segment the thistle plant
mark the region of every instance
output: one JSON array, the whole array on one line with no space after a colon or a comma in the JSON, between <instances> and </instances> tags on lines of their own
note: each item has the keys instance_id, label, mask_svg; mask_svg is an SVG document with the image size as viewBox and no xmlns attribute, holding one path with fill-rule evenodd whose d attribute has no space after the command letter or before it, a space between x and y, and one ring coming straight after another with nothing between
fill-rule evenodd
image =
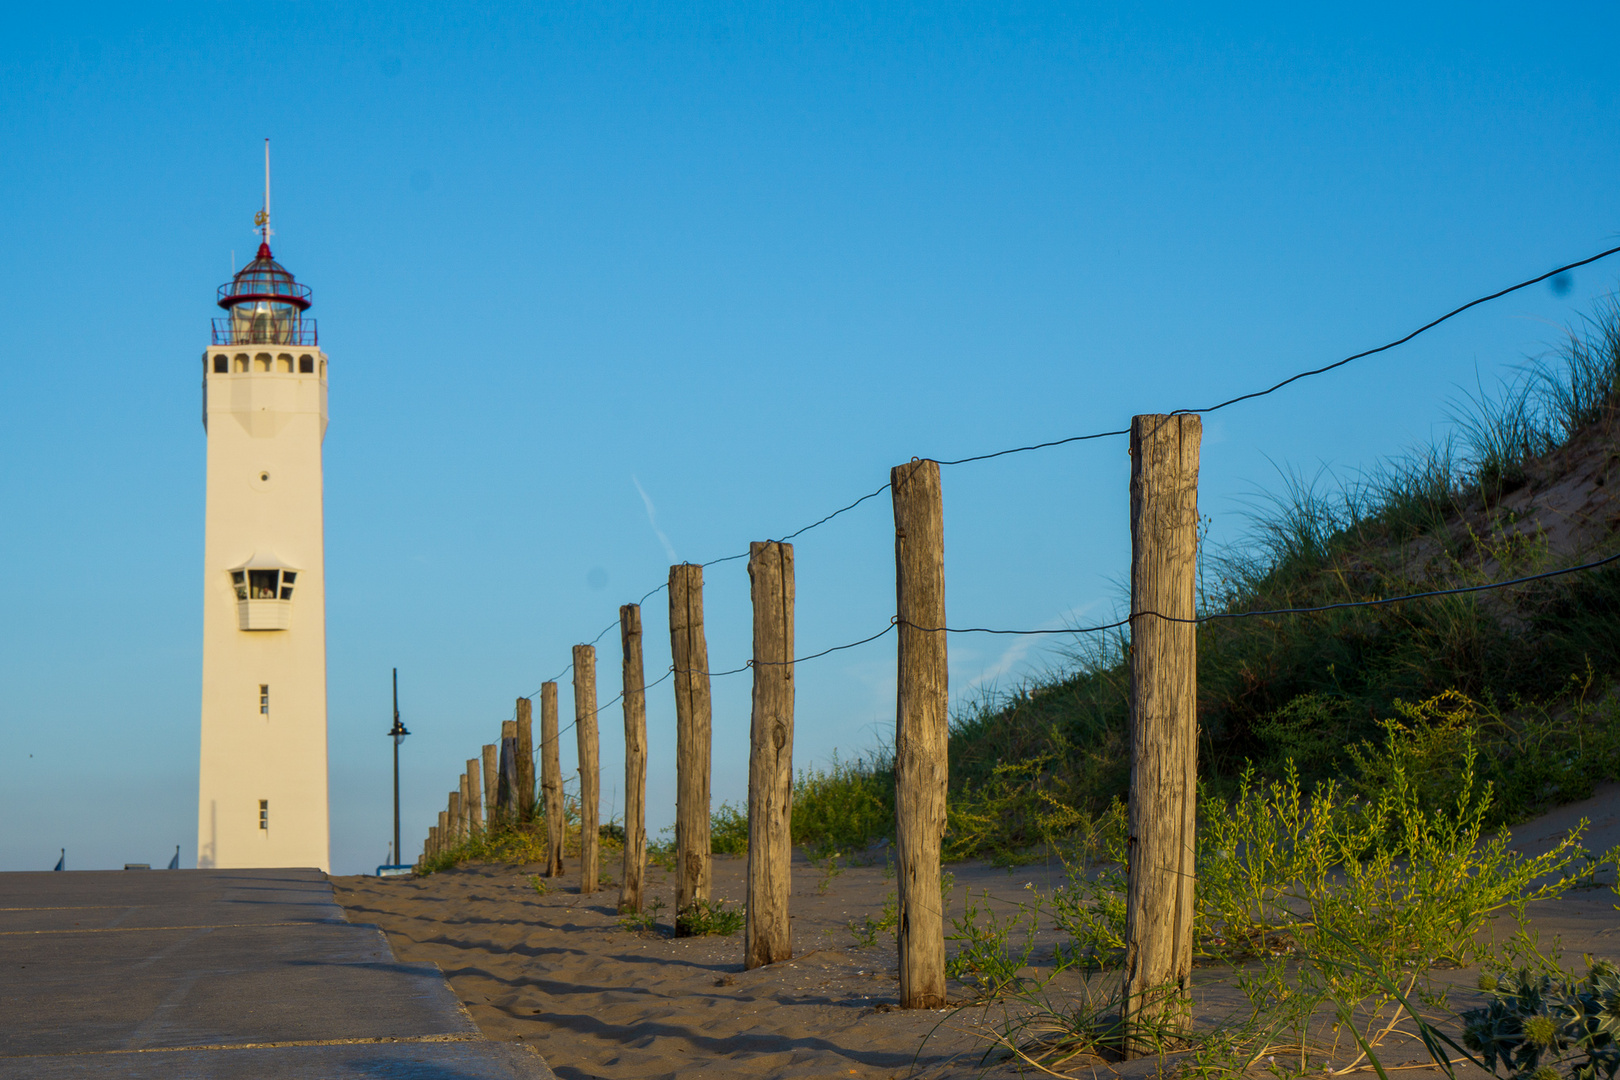
<instances>
[{"instance_id":1,"label":"thistle plant","mask_svg":"<svg viewBox=\"0 0 1620 1080\"><path fill-rule=\"evenodd\" d=\"M1493 1074L1525 1080L1611 1080L1620 1070L1620 973L1611 962L1589 960L1585 977L1557 976L1522 967L1482 987L1490 1000L1487 1006L1462 1013L1465 1046L1478 1053Z\"/></svg>"}]
</instances>

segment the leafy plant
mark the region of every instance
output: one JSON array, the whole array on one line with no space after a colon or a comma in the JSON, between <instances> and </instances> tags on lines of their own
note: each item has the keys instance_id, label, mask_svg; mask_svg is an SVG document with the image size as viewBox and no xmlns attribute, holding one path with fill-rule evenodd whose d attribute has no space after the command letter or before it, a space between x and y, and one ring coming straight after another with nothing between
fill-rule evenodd
<instances>
[{"instance_id":1,"label":"leafy plant","mask_svg":"<svg viewBox=\"0 0 1620 1080\"><path fill-rule=\"evenodd\" d=\"M694 900L676 914L676 931L679 936L694 936L709 935L728 936L735 933L745 925L746 915L743 910L729 909L724 900L708 900L699 898Z\"/></svg>"},{"instance_id":2,"label":"leafy plant","mask_svg":"<svg viewBox=\"0 0 1620 1080\"><path fill-rule=\"evenodd\" d=\"M646 849L648 863L673 873L676 868L676 852L672 825L662 830L657 838L649 838Z\"/></svg>"},{"instance_id":3,"label":"leafy plant","mask_svg":"<svg viewBox=\"0 0 1620 1080\"><path fill-rule=\"evenodd\" d=\"M892 759L884 753L846 763L835 754L825 769L808 768L800 770L794 784L791 831L793 843L816 851L835 850L847 852L863 849L873 840L892 835L894 818L894 785Z\"/></svg>"},{"instance_id":4,"label":"leafy plant","mask_svg":"<svg viewBox=\"0 0 1620 1080\"><path fill-rule=\"evenodd\" d=\"M885 896L880 916L876 921L868 914L860 923L852 922L848 926L858 947L870 947L875 945L879 934L892 932L898 924L898 908L896 894L892 891Z\"/></svg>"},{"instance_id":5,"label":"leafy plant","mask_svg":"<svg viewBox=\"0 0 1620 1080\"><path fill-rule=\"evenodd\" d=\"M824 895L828 892L834 879L842 874L845 868L840 861L843 853L836 850L830 850L811 856L811 862L813 866L819 862L822 872L817 884L817 895Z\"/></svg>"},{"instance_id":6,"label":"leafy plant","mask_svg":"<svg viewBox=\"0 0 1620 1080\"><path fill-rule=\"evenodd\" d=\"M749 824L746 808L739 808L728 802L724 802L710 814L711 853L739 855L747 854L749 842Z\"/></svg>"},{"instance_id":7,"label":"leafy plant","mask_svg":"<svg viewBox=\"0 0 1620 1080\"><path fill-rule=\"evenodd\" d=\"M619 920L620 927L631 932L652 933L657 931L658 915L666 906L662 898L653 897L645 911L624 913Z\"/></svg>"},{"instance_id":8,"label":"leafy plant","mask_svg":"<svg viewBox=\"0 0 1620 1080\"><path fill-rule=\"evenodd\" d=\"M997 996L1006 989L1021 984L1020 970L1026 967L1034 951L1042 904L1040 894L1032 892L1030 903L1017 905L1003 918L996 914L989 891L984 890L982 909L969 891L962 916L952 920L952 933L945 936L947 940L961 942L956 952L946 960L946 973L950 977L974 983L983 996ZM1015 935L1022 939L1019 945L1010 944Z\"/></svg>"}]
</instances>

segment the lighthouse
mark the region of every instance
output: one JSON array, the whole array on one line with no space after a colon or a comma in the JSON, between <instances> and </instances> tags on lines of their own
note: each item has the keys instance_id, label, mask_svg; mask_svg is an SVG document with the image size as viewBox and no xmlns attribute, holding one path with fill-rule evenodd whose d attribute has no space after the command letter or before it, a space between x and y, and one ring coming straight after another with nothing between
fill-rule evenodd
<instances>
[{"instance_id":1,"label":"lighthouse","mask_svg":"<svg viewBox=\"0 0 1620 1080\"><path fill-rule=\"evenodd\" d=\"M315 320L307 316L312 292L274 259L270 245L268 157L267 144L265 204L254 220L261 238L256 257L219 288L210 345L203 355L203 416L207 445L198 839L198 867L329 867L322 444L327 424L328 361L319 344Z\"/></svg>"}]
</instances>

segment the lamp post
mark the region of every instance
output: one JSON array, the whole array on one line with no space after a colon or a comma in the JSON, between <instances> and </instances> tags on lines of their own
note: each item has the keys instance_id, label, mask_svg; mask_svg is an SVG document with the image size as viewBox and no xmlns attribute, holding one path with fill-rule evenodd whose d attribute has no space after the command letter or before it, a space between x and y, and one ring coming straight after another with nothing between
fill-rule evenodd
<instances>
[{"instance_id":1,"label":"lamp post","mask_svg":"<svg viewBox=\"0 0 1620 1080\"><path fill-rule=\"evenodd\" d=\"M396 865L403 863L400 844L400 794L399 771L399 747L404 738L410 734L401 722L398 706L397 668L393 668L393 725L388 734L393 740L393 816L394 820L393 843L393 858Z\"/></svg>"}]
</instances>

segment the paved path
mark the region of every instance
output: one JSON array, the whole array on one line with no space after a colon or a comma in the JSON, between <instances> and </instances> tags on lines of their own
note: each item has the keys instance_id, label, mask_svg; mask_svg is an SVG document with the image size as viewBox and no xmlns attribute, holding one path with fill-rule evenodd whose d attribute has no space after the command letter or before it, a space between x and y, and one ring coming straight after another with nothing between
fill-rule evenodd
<instances>
[{"instance_id":1,"label":"paved path","mask_svg":"<svg viewBox=\"0 0 1620 1080\"><path fill-rule=\"evenodd\" d=\"M521 1044L486 1042L433 964L398 962L377 927L347 922L324 875L314 870L0 873L0 1080L88 1077L340 1080L549 1080L553 1076L536 1053Z\"/></svg>"}]
</instances>

